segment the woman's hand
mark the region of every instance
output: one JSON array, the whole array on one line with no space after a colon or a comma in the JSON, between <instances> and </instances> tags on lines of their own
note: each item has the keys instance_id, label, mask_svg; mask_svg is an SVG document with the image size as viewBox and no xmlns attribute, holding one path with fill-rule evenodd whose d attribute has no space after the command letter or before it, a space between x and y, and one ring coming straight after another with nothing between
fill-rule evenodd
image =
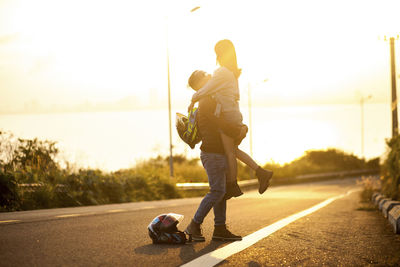
<instances>
[{"instance_id":1,"label":"woman's hand","mask_svg":"<svg viewBox=\"0 0 400 267\"><path fill-rule=\"evenodd\" d=\"M191 110L192 111L193 108L195 103L193 102L191 102L188 108L188 114Z\"/></svg>"}]
</instances>

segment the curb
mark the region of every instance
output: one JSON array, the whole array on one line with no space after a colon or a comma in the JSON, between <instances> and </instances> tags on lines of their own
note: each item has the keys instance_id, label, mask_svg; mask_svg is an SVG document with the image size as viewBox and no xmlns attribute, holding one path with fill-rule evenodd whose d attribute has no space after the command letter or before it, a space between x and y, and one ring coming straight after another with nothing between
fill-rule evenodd
<instances>
[{"instance_id":1,"label":"curb","mask_svg":"<svg viewBox=\"0 0 400 267\"><path fill-rule=\"evenodd\" d=\"M375 202L375 198L379 195L381 195L377 192L375 192L372 196L371 200L374 204Z\"/></svg>"},{"instance_id":2,"label":"curb","mask_svg":"<svg viewBox=\"0 0 400 267\"><path fill-rule=\"evenodd\" d=\"M379 202L384 198L383 195L379 194L378 194L374 200L374 204L377 205L379 205Z\"/></svg>"},{"instance_id":3,"label":"curb","mask_svg":"<svg viewBox=\"0 0 400 267\"><path fill-rule=\"evenodd\" d=\"M371 198L371 202L373 202L382 212L384 217L388 219L393 228L395 234L400 234L400 201L394 201L389 198L385 198L382 194L378 193L374 193Z\"/></svg>"},{"instance_id":4,"label":"curb","mask_svg":"<svg viewBox=\"0 0 400 267\"><path fill-rule=\"evenodd\" d=\"M390 201L385 202L382 208L382 212L385 218L388 218L388 214L392 208L393 208L398 205L400 205L400 202L398 201L394 201L390 200Z\"/></svg>"},{"instance_id":5,"label":"curb","mask_svg":"<svg viewBox=\"0 0 400 267\"><path fill-rule=\"evenodd\" d=\"M394 233L399 234L400 234L400 206L398 205L396 206L390 210L388 217L390 223L393 227L394 229Z\"/></svg>"},{"instance_id":6,"label":"curb","mask_svg":"<svg viewBox=\"0 0 400 267\"><path fill-rule=\"evenodd\" d=\"M383 198L379 201L378 206L379 210L383 211L382 210L382 208L385 203L389 201L391 201L391 199L389 198Z\"/></svg>"}]
</instances>

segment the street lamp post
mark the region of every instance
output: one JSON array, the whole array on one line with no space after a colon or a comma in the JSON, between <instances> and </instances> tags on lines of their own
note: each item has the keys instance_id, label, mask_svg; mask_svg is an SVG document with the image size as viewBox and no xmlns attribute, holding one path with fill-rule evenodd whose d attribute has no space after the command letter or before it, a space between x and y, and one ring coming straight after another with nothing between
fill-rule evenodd
<instances>
[{"instance_id":1,"label":"street lamp post","mask_svg":"<svg viewBox=\"0 0 400 267\"><path fill-rule=\"evenodd\" d=\"M168 27L168 18L166 18L166 42L167 66L167 70L168 90L168 107L169 127L169 146L170 154L169 158L170 176L174 178L173 159L173 154L172 133L172 117L171 112L172 114L171 107L171 98L170 77L170 63L169 56ZM196 7L190 10L190 12L194 12L200 8L199 6Z\"/></svg>"},{"instance_id":2,"label":"street lamp post","mask_svg":"<svg viewBox=\"0 0 400 267\"><path fill-rule=\"evenodd\" d=\"M249 122L249 134L250 152L250 156L253 157L253 148L252 131L252 122L251 105L251 85L249 82L248 87L248 104Z\"/></svg>"},{"instance_id":3,"label":"street lamp post","mask_svg":"<svg viewBox=\"0 0 400 267\"><path fill-rule=\"evenodd\" d=\"M250 152L250 156L253 157L253 143L252 126L252 115L251 108L252 110L251 92L251 83L248 83L248 105L249 123L249 138ZM264 79L261 83L267 82L268 80L269 79Z\"/></svg>"},{"instance_id":4,"label":"street lamp post","mask_svg":"<svg viewBox=\"0 0 400 267\"><path fill-rule=\"evenodd\" d=\"M172 134L172 127L171 108L171 97L170 78L170 68L169 55L168 36L168 24L167 26L167 36L166 40L167 44L167 66L168 86L168 105L169 125L169 147L170 153L169 160L170 172L170 176L172 177L174 176L173 163L173 153Z\"/></svg>"}]
</instances>

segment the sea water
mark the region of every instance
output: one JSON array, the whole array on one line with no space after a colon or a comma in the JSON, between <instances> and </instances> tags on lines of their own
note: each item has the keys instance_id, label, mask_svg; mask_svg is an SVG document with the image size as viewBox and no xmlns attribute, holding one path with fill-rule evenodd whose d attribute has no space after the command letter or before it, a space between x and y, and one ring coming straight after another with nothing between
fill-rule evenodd
<instances>
[{"instance_id":1,"label":"sea water","mask_svg":"<svg viewBox=\"0 0 400 267\"><path fill-rule=\"evenodd\" d=\"M60 160L68 161L78 167L88 167L111 171L134 166L138 161L159 155L169 156L169 127L168 110L138 110L122 112L106 112L35 114L18 114L0 115L0 130L8 131L21 138L38 138L42 140L56 141L61 151ZM362 136L362 118L360 105L295 106L289 107L254 107L251 112L252 116L251 121L252 149L250 149L250 132L239 147L246 152L252 153L255 160L260 164L270 162L285 163L301 156L306 150L315 149L337 148L367 159L384 155L386 148L385 140L391 136L391 112L388 104L364 104L364 143ZM199 157L199 146L192 150L180 140L175 128L175 112L185 113L185 110L172 110L172 141L174 154L184 154L190 157ZM249 125L249 114L246 106L242 110L245 124Z\"/></svg>"}]
</instances>

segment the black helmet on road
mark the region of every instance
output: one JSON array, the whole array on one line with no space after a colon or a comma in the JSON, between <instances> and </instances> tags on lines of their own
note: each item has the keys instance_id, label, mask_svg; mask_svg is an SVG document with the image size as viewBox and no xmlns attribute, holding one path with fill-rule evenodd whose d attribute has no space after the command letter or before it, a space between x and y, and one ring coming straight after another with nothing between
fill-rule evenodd
<instances>
[{"instance_id":1,"label":"black helmet on road","mask_svg":"<svg viewBox=\"0 0 400 267\"><path fill-rule=\"evenodd\" d=\"M184 216L179 214L171 213L163 214L156 216L148 226L149 235L155 245L157 243L180 244L185 244L187 239L185 234L181 231L178 230L177 226Z\"/></svg>"}]
</instances>

